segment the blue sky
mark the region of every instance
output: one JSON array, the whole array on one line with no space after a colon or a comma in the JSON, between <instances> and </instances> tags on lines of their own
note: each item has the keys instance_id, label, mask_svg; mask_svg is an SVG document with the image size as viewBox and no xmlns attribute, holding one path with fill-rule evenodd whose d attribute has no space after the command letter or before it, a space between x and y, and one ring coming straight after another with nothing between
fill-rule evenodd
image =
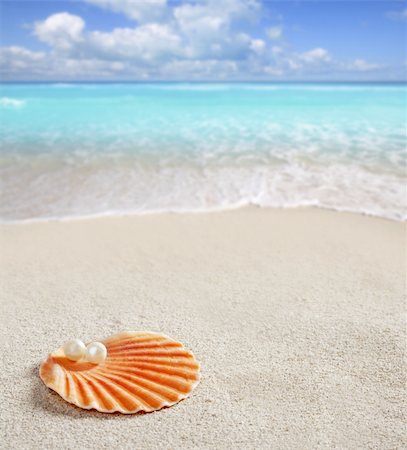
<instances>
[{"instance_id":1,"label":"blue sky","mask_svg":"<svg viewBox=\"0 0 407 450\"><path fill-rule=\"evenodd\" d=\"M401 80L405 78L407 1L329 0L320 1L202 0L78 0L73 1L1 0L0 73L3 80L233 80Z\"/></svg>"}]
</instances>

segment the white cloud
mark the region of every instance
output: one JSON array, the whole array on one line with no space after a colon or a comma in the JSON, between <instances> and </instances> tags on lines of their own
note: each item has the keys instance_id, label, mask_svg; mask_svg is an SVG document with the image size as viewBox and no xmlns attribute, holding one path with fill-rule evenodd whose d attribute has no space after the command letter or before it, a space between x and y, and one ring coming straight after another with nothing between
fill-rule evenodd
<instances>
[{"instance_id":1,"label":"white cloud","mask_svg":"<svg viewBox=\"0 0 407 450\"><path fill-rule=\"evenodd\" d=\"M283 31L283 27L281 26L275 26L268 28L267 35L271 40L275 40L281 38Z\"/></svg>"},{"instance_id":2,"label":"white cloud","mask_svg":"<svg viewBox=\"0 0 407 450\"><path fill-rule=\"evenodd\" d=\"M213 11L201 5L190 5L188 4L175 8L174 15L180 29L188 35L200 38L214 38L219 37L219 33L223 34L229 28L229 19L227 15L217 15L215 11Z\"/></svg>"},{"instance_id":3,"label":"white cloud","mask_svg":"<svg viewBox=\"0 0 407 450\"><path fill-rule=\"evenodd\" d=\"M278 46L274 46L271 48L271 52L273 56L277 56L281 54L283 51L282 47Z\"/></svg>"},{"instance_id":4,"label":"white cloud","mask_svg":"<svg viewBox=\"0 0 407 450\"><path fill-rule=\"evenodd\" d=\"M328 51L326 49L320 48L317 48L310 50L301 54L300 59L307 63L315 63L326 62L330 60L331 58Z\"/></svg>"},{"instance_id":5,"label":"white cloud","mask_svg":"<svg viewBox=\"0 0 407 450\"><path fill-rule=\"evenodd\" d=\"M0 55L4 58L12 58L16 60L20 58L24 59L28 61L38 61L44 59L46 53L42 52L34 52L25 48L16 46L10 46L0 50Z\"/></svg>"},{"instance_id":6,"label":"white cloud","mask_svg":"<svg viewBox=\"0 0 407 450\"><path fill-rule=\"evenodd\" d=\"M263 71L273 76L280 76L293 77L297 79L302 77L306 78L308 77L322 79L333 75L342 74L347 77L351 74L355 75L359 73L374 72L383 68L382 66L368 62L362 59L357 59L351 62L344 62L334 59L326 49L319 47L312 49L302 53L286 52L282 46L273 46L270 53L272 54L273 64L265 64Z\"/></svg>"},{"instance_id":7,"label":"white cloud","mask_svg":"<svg viewBox=\"0 0 407 450\"><path fill-rule=\"evenodd\" d=\"M168 63L163 67L163 71L170 80L174 78L191 79L227 79L235 77L239 74L239 68L237 62L229 60L204 60L206 61L198 60L193 60L189 61L181 60L177 60Z\"/></svg>"},{"instance_id":8,"label":"white cloud","mask_svg":"<svg viewBox=\"0 0 407 450\"><path fill-rule=\"evenodd\" d=\"M364 71L369 71L376 70L382 68L382 66L377 64L371 63L368 62L362 59L356 59L348 66L349 70Z\"/></svg>"},{"instance_id":9,"label":"white cloud","mask_svg":"<svg viewBox=\"0 0 407 450\"><path fill-rule=\"evenodd\" d=\"M186 38L186 44L187 53L192 57L196 57L220 53L222 46L220 45L229 32L229 21L227 15L219 16L213 11L202 5L191 5L187 4L174 9L174 16L177 28Z\"/></svg>"},{"instance_id":10,"label":"white cloud","mask_svg":"<svg viewBox=\"0 0 407 450\"><path fill-rule=\"evenodd\" d=\"M317 74L329 67L334 68L335 64L327 50L322 48L316 48L302 53L286 52L282 46L273 46L270 53L274 61L274 65L266 65L264 69L265 73L278 76L287 75L285 76L307 74Z\"/></svg>"},{"instance_id":11,"label":"white cloud","mask_svg":"<svg viewBox=\"0 0 407 450\"><path fill-rule=\"evenodd\" d=\"M187 18L194 21L198 19L207 17L218 18L229 25L234 21L238 20L245 21L256 20L261 10L261 3L257 0L203 0L199 2L185 3L175 7L173 13L176 18Z\"/></svg>"},{"instance_id":12,"label":"white cloud","mask_svg":"<svg viewBox=\"0 0 407 450\"><path fill-rule=\"evenodd\" d=\"M168 26L159 24L152 23L133 28L119 28L115 29L111 32L100 32L96 31L88 34L85 48L86 52L101 58L112 59L153 62L159 59L164 59L180 54L182 50L181 43L181 38L171 30Z\"/></svg>"},{"instance_id":13,"label":"white cloud","mask_svg":"<svg viewBox=\"0 0 407 450\"><path fill-rule=\"evenodd\" d=\"M160 19L164 16L167 10L167 0L83 0L86 2L115 12L124 14L130 18L139 22L147 22Z\"/></svg>"},{"instance_id":14,"label":"white cloud","mask_svg":"<svg viewBox=\"0 0 407 450\"><path fill-rule=\"evenodd\" d=\"M264 41L260 39L252 39L250 43L250 47L255 53L259 54L263 53L266 47L266 45Z\"/></svg>"},{"instance_id":15,"label":"white cloud","mask_svg":"<svg viewBox=\"0 0 407 450\"><path fill-rule=\"evenodd\" d=\"M255 52L259 50L258 44L252 45L252 38L245 33L233 29L234 21L246 22L251 20L255 21L259 19L260 3L256 0L215 0L207 0L200 3L183 4L174 8L173 15L175 22L174 26L184 38L185 42L186 54L189 58L218 59L241 58L248 54L251 50Z\"/></svg>"},{"instance_id":16,"label":"white cloud","mask_svg":"<svg viewBox=\"0 0 407 450\"><path fill-rule=\"evenodd\" d=\"M54 47L62 49L70 49L74 43L80 42L82 39L82 33L85 27L85 22L81 17L70 14L66 12L62 12L49 16L45 21L39 21L34 24L34 33L40 41L44 42Z\"/></svg>"},{"instance_id":17,"label":"white cloud","mask_svg":"<svg viewBox=\"0 0 407 450\"><path fill-rule=\"evenodd\" d=\"M300 53L291 50L288 44L271 45L283 34L283 25L260 30L258 26L261 16L261 3L257 0L203 0L195 2L168 4L166 0L85 0L95 5L125 14L135 21L134 26L115 28L109 31L89 30L81 17L65 12L54 14L34 24L33 31L36 38L50 46L48 51L36 52L20 47L12 46L0 50L0 71L4 79L162 79L215 79L270 78L299 79L328 77L335 73L373 76L382 67L362 59L345 62L338 61L322 46Z\"/></svg>"},{"instance_id":18,"label":"white cloud","mask_svg":"<svg viewBox=\"0 0 407 450\"><path fill-rule=\"evenodd\" d=\"M64 52L71 57L79 59L91 58L112 59L130 59L130 62L143 61L147 63L162 62L173 57L194 60L201 59L205 60L217 59L221 60L246 58L251 54L260 54L266 46L261 39L254 39L248 34L234 28L234 21L255 20L260 7L257 0L223 0L222 4L214 0L207 0L199 4L183 4L172 8L166 22L154 22L142 23L133 27L116 28L111 31L85 31L85 21L80 17L64 12L51 15L46 20L35 22L34 33L41 41L46 43L55 51ZM165 0L150 0L146 2L123 1L113 2L109 0L87 0L107 8L125 10L128 15L134 18L143 12L143 20L147 19L145 6L148 2L150 9L156 6L167 7Z\"/></svg>"},{"instance_id":19,"label":"white cloud","mask_svg":"<svg viewBox=\"0 0 407 450\"><path fill-rule=\"evenodd\" d=\"M397 21L407 21L407 8L403 9L405 10L393 11L388 11L386 15L389 19Z\"/></svg>"},{"instance_id":20,"label":"white cloud","mask_svg":"<svg viewBox=\"0 0 407 450\"><path fill-rule=\"evenodd\" d=\"M302 62L301 62L295 57L288 57L285 62L286 62L287 67L292 71L297 71L303 67L304 66Z\"/></svg>"},{"instance_id":21,"label":"white cloud","mask_svg":"<svg viewBox=\"0 0 407 450\"><path fill-rule=\"evenodd\" d=\"M280 77L285 74L282 68L280 68L272 66L265 66L264 68L264 72L268 75L270 75L274 77Z\"/></svg>"},{"instance_id":22,"label":"white cloud","mask_svg":"<svg viewBox=\"0 0 407 450\"><path fill-rule=\"evenodd\" d=\"M42 52L34 52L24 48L16 46L10 46L12 47L0 48L0 72L3 73L7 71L12 74L25 73L36 74L44 66L44 62L46 62L46 53Z\"/></svg>"}]
</instances>

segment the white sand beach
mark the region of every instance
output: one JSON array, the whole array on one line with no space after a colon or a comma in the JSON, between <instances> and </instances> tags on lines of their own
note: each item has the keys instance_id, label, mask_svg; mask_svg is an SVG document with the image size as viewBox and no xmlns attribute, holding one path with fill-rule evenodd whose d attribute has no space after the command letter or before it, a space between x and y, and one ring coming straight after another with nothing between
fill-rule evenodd
<instances>
[{"instance_id":1,"label":"white sand beach","mask_svg":"<svg viewBox=\"0 0 407 450\"><path fill-rule=\"evenodd\" d=\"M311 209L278 210L249 208L240 210L206 214L168 214L20 224L1 226L1 399L1 449L227 449L405 448L405 311L406 251L405 223L353 214ZM71 338L93 341L123 330L157 330L185 343L202 365L202 381L190 397L173 407L155 413L130 416L84 411L67 403L43 384L38 375L39 364L49 353Z\"/></svg>"}]
</instances>

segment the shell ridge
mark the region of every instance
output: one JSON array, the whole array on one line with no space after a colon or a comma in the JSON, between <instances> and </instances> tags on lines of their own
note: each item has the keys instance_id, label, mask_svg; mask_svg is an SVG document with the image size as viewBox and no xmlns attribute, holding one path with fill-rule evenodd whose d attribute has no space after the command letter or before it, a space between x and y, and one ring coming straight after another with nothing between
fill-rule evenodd
<instances>
[{"instance_id":1,"label":"shell ridge","mask_svg":"<svg viewBox=\"0 0 407 450\"><path fill-rule=\"evenodd\" d=\"M132 410L135 411L140 410L140 404L145 406L147 409L144 410L149 411L155 408L154 406L142 398L131 392L123 388L118 385L113 384L108 377L97 374L93 376L98 379L100 383L104 386L105 384L109 385L109 388L117 393L121 396L130 396L135 404L138 405L138 408ZM118 399L115 401L126 408L127 408L120 399Z\"/></svg>"},{"instance_id":2,"label":"shell ridge","mask_svg":"<svg viewBox=\"0 0 407 450\"><path fill-rule=\"evenodd\" d=\"M92 406L95 402L95 397L87 386L87 383L85 383L83 377L82 377L76 373L72 373L72 377L76 380L77 389L80 395L81 403L82 404L88 406Z\"/></svg>"},{"instance_id":3,"label":"shell ridge","mask_svg":"<svg viewBox=\"0 0 407 450\"><path fill-rule=\"evenodd\" d=\"M161 385L154 386L142 380L138 380L133 377L119 375L119 376L113 380L122 382L130 392L134 392L133 389L141 390L144 393L150 396L153 396L156 400L160 402L159 409L165 406L170 406L176 403L180 400L181 393Z\"/></svg>"},{"instance_id":4,"label":"shell ridge","mask_svg":"<svg viewBox=\"0 0 407 450\"><path fill-rule=\"evenodd\" d=\"M104 389L110 393L111 397L114 397L117 407L112 411L118 411L123 413L127 413L131 412L133 413L138 412L142 410L149 411L151 410L151 405L143 401L143 399L135 395L121 386L104 376L98 373L96 377L99 385L105 388Z\"/></svg>"},{"instance_id":5,"label":"shell ridge","mask_svg":"<svg viewBox=\"0 0 407 450\"><path fill-rule=\"evenodd\" d=\"M157 393L152 392L136 384L127 381L119 377L112 375L106 375L102 375L102 377L108 380L115 382L119 387L119 388L128 393L133 397L139 400L139 402L149 405L150 408L157 409L157 406L168 401L162 397ZM131 389L137 389L137 394ZM159 405L156 404L156 400L160 402ZM140 397L140 394L145 396Z\"/></svg>"},{"instance_id":6,"label":"shell ridge","mask_svg":"<svg viewBox=\"0 0 407 450\"><path fill-rule=\"evenodd\" d=\"M183 385L189 386L188 380L189 381L194 381L200 378L199 377L198 375L194 373L189 373L185 375L177 374L178 375L158 372L150 370L142 370L143 374L145 374L150 377L150 376L157 377L163 380L168 381L174 380L176 383L180 383Z\"/></svg>"},{"instance_id":7,"label":"shell ridge","mask_svg":"<svg viewBox=\"0 0 407 450\"><path fill-rule=\"evenodd\" d=\"M116 345L115 342L119 342L119 343L126 340L131 340L140 339L138 340L147 339L153 339L157 337L161 337L166 338L166 336L158 333L150 332L123 332L115 335L113 335L103 340L104 343L110 345Z\"/></svg>"},{"instance_id":8,"label":"shell ridge","mask_svg":"<svg viewBox=\"0 0 407 450\"><path fill-rule=\"evenodd\" d=\"M120 406L116 400L112 396L98 381L94 379L94 376L90 377L89 375L81 373L80 376L84 378L91 386L94 393L95 400L96 399L100 398L99 402L102 403L102 407L96 402L97 407L94 408L100 411L105 412L116 410L120 410Z\"/></svg>"},{"instance_id":9,"label":"shell ridge","mask_svg":"<svg viewBox=\"0 0 407 450\"><path fill-rule=\"evenodd\" d=\"M63 378L61 379L65 381L65 397L69 399L70 398L71 398L73 391L71 383L71 378L69 373L64 369L65 373L65 378Z\"/></svg>"},{"instance_id":10,"label":"shell ridge","mask_svg":"<svg viewBox=\"0 0 407 450\"><path fill-rule=\"evenodd\" d=\"M172 357L166 356L168 357L159 357L151 356L141 355L140 354L141 358L136 355L132 357L108 357L110 362L114 362L118 361L125 362L132 362L133 364L136 362L153 362L157 364L168 365L172 366L175 363L179 365L188 365L188 363L192 363L192 367L197 367L193 365L194 361L193 357Z\"/></svg>"},{"instance_id":11,"label":"shell ridge","mask_svg":"<svg viewBox=\"0 0 407 450\"><path fill-rule=\"evenodd\" d=\"M116 362L110 362L108 367L119 368L124 367L133 368L139 370L145 369L146 370L150 370L154 372L182 377L181 373L186 374L192 375L196 373L196 370L192 370L200 367L196 366L191 367L187 365L182 365L176 364L180 367L174 367L170 364L155 364L150 361L146 362L142 361L135 361L130 363L126 361L120 363Z\"/></svg>"},{"instance_id":12,"label":"shell ridge","mask_svg":"<svg viewBox=\"0 0 407 450\"><path fill-rule=\"evenodd\" d=\"M123 346L130 345L139 345L141 346L150 344L148 343L161 342L172 342L171 340L161 336L159 337L154 337L150 336L140 339L132 338L128 338L122 341L118 340L111 343L107 342L106 345L107 346L112 349L119 348Z\"/></svg>"},{"instance_id":13,"label":"shell ridge","mask_svg":"<svg viewBox=\"0 0 407 450\"><path fill-rule=\"evenodd\" d=\"M109 366L114 366L119 365L125 367L154 367L155 370L160 371L165 371L173 369L180 370L190 371L194 372L199 369L199 365L194 359L190 362L177 360L166 358L133 358L129 360L113 359L109 362ZM174 362L176 363L177 367L174 367Z\"/></svg>"},{"instance_id":14,"label":"shell ridge","mask_svg":"<svg viewBox=\"0 0 407 450\"><path fill-rule=\"evenodd\" d=\"M118 376L132 384L139 385L148 390L150 390L160 396L163 396L170 401L174 401L174 394L177 399L182 391L178 390L174 387L151 380L140 375L129 374L125 372L117 371L109 371L114 375ZM172 398L166 396L169 394Z\"/></svg>"},{"instance_id":15,"label":"shell ridge","mask_svg":"<svg viewBox=\"0 0 407 450\"><path fill-rule=\"evenodd\" d=\"M165 374L161 374L156 372L145 370L144 371L140 370L125 371L118 369L113 369L112 372L117 374L128 375L147 380L152 383L155 383L161 386L165 386L177 392L185 392L185 389L180 389L174 386L174 384L181 384L184 388L187 387L188 388L190 384L186 381L189 380L180 376L170 376ZM192 379L195 381L197 378Z\"/></svg>"},{"instance_id":16,"label":"shell ridge","mask_svg":"<svg viewBox=\"0 0 407 450\"><path fill-rule=\"evenodd\" d=\"M160 348L159 350L157 349L151 350L153 349L146 349L132 350L125 352L126 356L130 357L135 356L146 356L150 355L153 356L178 357L191 358L192 356L191 354L185 351L185 349L173 350L174 349L169 350L165 350L165 348ZM113 353L113 355L111 351L110 356L112 358L123 357L119 354Z\"/></svg>"},{"instance_id":17,"label":"shell ridge","mask_svg":"<svg viewBox=\"0 0 407 450\"><path fill-rule=\"evenodd\" d=\"M191 370L179 368L180 369L173 368L170 366L158 366L142 364L133 365L129 366L125 366L116 364L109 365L109 369L124 371L128 373L141 374L146 374L148 378L154 377L163 379L168 380L173 379L177 381L187 382L192 380L192 381L197 379L198 375L197 373Z\"/></svg>"},{"instance_id":18,"label":"shell ridge","mask_svg":"<svg viewBox=\"0 0 407 450\"><path fill-rule=\"evenodd\" d=\"M109 362L109 366L113 367L120 366L124 367L147 368L153 368L154 370L159 372L171 374L170 370L180 370L191 371L191 373L195 373L196 370L199 370L199 366L196 362L193 364L184 364L177 361L176 362L179 367L175 368L174 367L173 361L157 362L153 359L146 360L144 359L137 360L131 361L113 361Z\"/></svg>"},{"instance_id":19,"label":"shell ridge","mask_svg":"<svg viewBox=\"0 0 407 450\"><path fill-rule=\"evenodd\" d=\"M179 349L183 348L182 344L175 342L168 341L164 341L161 343L156 343L156 342L144 345L142 344L129 344L122 346L118 346L113 348L109 347L110 353L111 354L117 355L131 351L144 350L148 349L167 348L179 348Z\"/></svg>"}]
</instances>

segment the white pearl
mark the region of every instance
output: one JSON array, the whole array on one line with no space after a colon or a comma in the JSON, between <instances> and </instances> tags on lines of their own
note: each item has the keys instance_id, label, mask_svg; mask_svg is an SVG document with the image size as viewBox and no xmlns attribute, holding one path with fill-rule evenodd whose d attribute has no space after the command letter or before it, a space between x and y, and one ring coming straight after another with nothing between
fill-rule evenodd
<instances>
[{"instance_id":1,"label":"white pearl","mask_svg":"<svg viewBox=\"0 0 407 450\"><path fill-rule=\"evenodd\" d=\"M107 350L106 348L102 343L98 342L93 342L86 347L86 352L85 357L87 361L96 364L103 362L106 358L107 354Z\"/></svg>"},{"instance_id":2,"label":"white pearl","mask_svg":"<svg viewBox=\"0 0 407 450\"><path fill-rule=\"evenodd\" d=\"M86 349L86 347L84 343L80 340L79 339L75 339L67 342L64 344L63 349L64 353L67 358L71 360L76 361L80 359L84 356Z\"/></svg>"}]
</instances>

